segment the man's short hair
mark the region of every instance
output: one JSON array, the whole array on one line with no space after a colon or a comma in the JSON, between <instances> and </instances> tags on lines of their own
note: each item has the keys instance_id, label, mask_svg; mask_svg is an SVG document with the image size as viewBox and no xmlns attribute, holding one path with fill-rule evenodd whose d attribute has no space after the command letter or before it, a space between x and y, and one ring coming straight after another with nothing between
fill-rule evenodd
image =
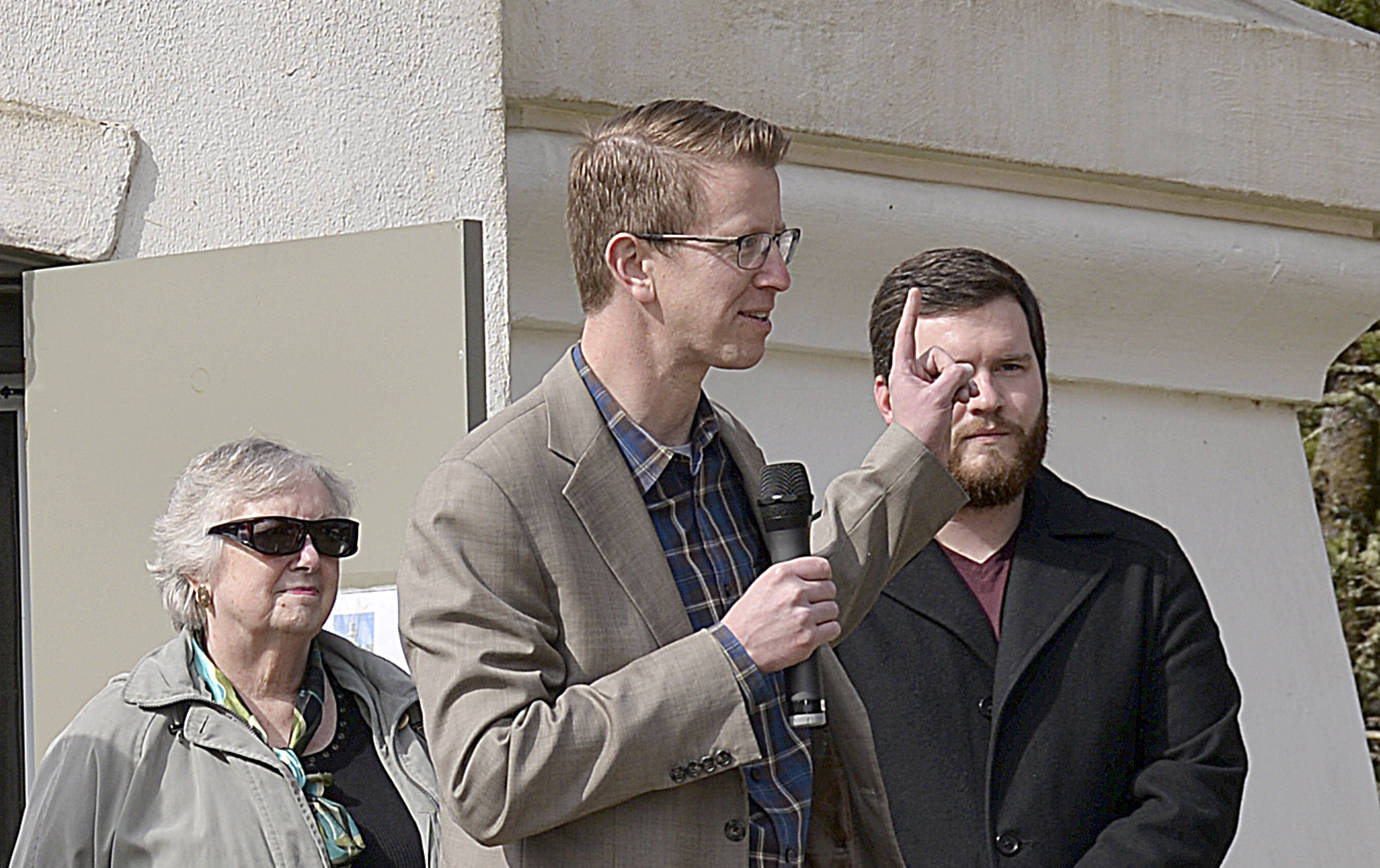
<instances>
[{"instance_id":1,"label":"man's short hair","mask_svg":"<svg viewBox=\"0 0 1380 868\"><path fill-rule=\"evenodd\" d=\"M686 232L698 215L701 196L700 171L714 163L743 162L773 169L784 157L791 139L783 130L770 122L696 100L663 100L635 107L609 120L578 144L572 157L568 183L567 228L581 304L586 313L596 312L607 302L611 289L603 254L609 239L618 232L675 234Z\"/></svg>"},{"instance_id":2,"label":"man's short hair","mask_svg":"<svg viewBox=\"0 0 1380 868\"><path fill-rule=\"evenodd\" d=\"M890 372L894 338L909 290L920 289L920 315L927 316L975 309L1003 296L1014 298L1024 311L1047 400L1046 349L1045 333L1038 300L1022 275L1007 263L985 252L969 248L945 248L926 251L901 263L885 277L873 299L869 327L874 374L886 378Z\"/></svg>"}]
</instances>

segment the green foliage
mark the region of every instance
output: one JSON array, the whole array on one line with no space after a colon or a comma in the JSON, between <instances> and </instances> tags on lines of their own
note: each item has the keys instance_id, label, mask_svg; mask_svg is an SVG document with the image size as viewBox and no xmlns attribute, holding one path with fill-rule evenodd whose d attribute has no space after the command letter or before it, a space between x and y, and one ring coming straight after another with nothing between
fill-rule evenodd
<instances>
[{"instance_id":1,"label":"green foliage","mask_svg":"<svg viewBox=\"0 0 1380 868\"><path fill-rule=\"evenodd\" d=\"M1375 458L1380 437L1380 323L1375 325L1342 353L1329 369L1323 403L1299 411L1299 422L1312 475L1320 521L1330 563L1342 629L1349 649L1375 775L1380 783L1380 510L1374 507L1380 487L1380 471ZM1358 478L1372 496L1367 501L1355 500ZM1365 509L1356 506L1363 501L1373 504Z\"/></svg>"},{"instance_id":2,"label":"green foliage","mask_svg":"<svg viewBox=\"0 0 1380 868\"><path fill-rule=\"evenodd\" d=\"M1300 4L1325 13L1373 31L1380 32L1380 0L1295 0Z\"/></svg>"}]
</instances>

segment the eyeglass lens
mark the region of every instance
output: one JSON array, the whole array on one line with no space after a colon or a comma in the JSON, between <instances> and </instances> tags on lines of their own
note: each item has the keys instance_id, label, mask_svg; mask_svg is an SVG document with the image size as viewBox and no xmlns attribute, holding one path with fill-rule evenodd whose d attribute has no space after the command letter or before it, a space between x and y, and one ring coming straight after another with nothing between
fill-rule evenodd
<instances>
[{"instance_id":1,"label":"eyeglass lens","mask_svg":"<svg viewBox=\"0 0 1380 868\"><path fill-rule=\"evenodd\" d=\"M742 237L739 242L738 253L738 264L743 269L755 269L764 264L770 252L771 245L775 242L780 249L784 263L790 264L799 236L799 230L787 229L779 234L757 233Z\"/></svg>"},{"instance_id":2,"label":"eyeglass lens","mask_svg":"<svg viewBox=\"0 0 1380 868\"><path fill-rule=\"evenodd\" d=\"M306 537L310 535L314 548L322 555L333 557L347 556L357 551L358 524L348 519L325 519L313 521L283 517L265 517L245 521L242 525L246 531L238 537L248 546L264 554L277 555L296 553L304 547Z\"/></svg>"}]
</instances>

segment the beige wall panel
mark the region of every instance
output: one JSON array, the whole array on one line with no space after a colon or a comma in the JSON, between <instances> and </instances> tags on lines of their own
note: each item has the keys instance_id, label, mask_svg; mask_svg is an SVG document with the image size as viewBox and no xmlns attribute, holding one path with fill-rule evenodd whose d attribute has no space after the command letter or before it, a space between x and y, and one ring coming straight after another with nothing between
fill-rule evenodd
<instances>
[{"instance_id":1,"label":"beige wall panel","mask_svg":"<svg viewBox=\"0 0 1380 868\"><path fill-rule=\"evenodd\" d=\"M400 554L403 528L415 492L441 453L465 431L465 256L462 224L450 222L427 226L35 272L27 289L29 556L34 742L38 754L90 695L170 635L169 622L143 566L150 554L149 527L164 507L172 481L194 454L227 440L259 433L316 453L356 484L362 551L341 564L344 585L391 584Z\"/></svg>"}]
</instances>

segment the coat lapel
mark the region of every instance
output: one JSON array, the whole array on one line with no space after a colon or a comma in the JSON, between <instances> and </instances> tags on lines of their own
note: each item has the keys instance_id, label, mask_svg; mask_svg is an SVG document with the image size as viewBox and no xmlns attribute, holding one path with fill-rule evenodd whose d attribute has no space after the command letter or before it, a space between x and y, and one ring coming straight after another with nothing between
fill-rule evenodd
<instances>
[{"instance_id":1,"label":"coat lapel","mask_svg":"<svg viewBox=\"0 0 1380 868\"><path fill-rule=\"evenodd\" d=\"M741 423L725 409L714 403L713 408L719 424L719 434L739 471L745 493L760 532L763 532L761 511L758 504L761 470L765 463L763 454Z\"/></svg>"},{"instance_id":2,"label":"coat lapel","mask_svg":"<svg viewBox=\"0 0 1380 868\"><path fill-rule=\"evenodd\" d=\"M549 420L549 449L573 463L570 478L562 492L609 568L661 646L690 634L693 630L643 500L625 460L567 352L547 374L542 384Z\"/></svg>"},{"instance_id":3,"label":"coat lapel","mask_svg":"<svg viewBox=\"0 0 1380 868\"><path fill-rule=\"evenodd\" d=\"M886 587L882 593L918 614L936 623L950 632L966 645L989 667L995 667L998 653L998 644L986 616L976 598L936 543L930 542Z\"/></svg>"},{"instance_id":4,"label":"coat lapel","mask_svg":"<svg viewBox=\"0 0 1380 868\"><path fill-rule=\"evenodd\" d=\"M1104 577L1110 562L1096 547L1072 544L1074 538L1104 535L1110 531L1088 521L1086 505L1076 502L1085 496L1043 469L1029 487L1024 519L1020 528L1003 604L1002 631L994 676L994 699L998 712L1026 669Z\"/></svg>"}]
</instances>

